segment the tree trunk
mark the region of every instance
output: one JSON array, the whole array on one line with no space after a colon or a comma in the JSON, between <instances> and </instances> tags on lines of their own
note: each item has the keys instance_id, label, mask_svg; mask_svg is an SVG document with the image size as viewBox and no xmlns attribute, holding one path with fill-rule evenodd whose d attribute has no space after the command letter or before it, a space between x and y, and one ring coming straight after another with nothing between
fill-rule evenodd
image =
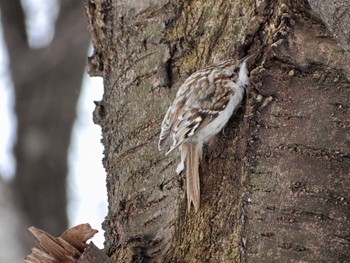
<instances>
[{"instance_id":1,"label":"tree trunk","mask_svg":"<svg viewBox=\"0 0 350 263\"><path fill-rule=\"evenodd\" d=\"M349 238L349 173L350 169L349 146L349 107L350 101L349 60L305 1L174 1L118 2L84 0L95 52L90 59L90 74L103 76L105 85L104 97L95 110L95 121L101 124L105 149L104 165L107 172L109 212L104 223L106 234L105 251L119 262L341 262L350 257ZM180 159L177 153L167 157L157 151L160 123L179 86L191 73L207 65L231 58L238 58L251 53L259 54L250 65L251 81L245 101L218 137L217 142L205 147L200 169L201 181L201 207L198 213L186 212L185 184L183 176L176 176L175 168Z\"/></svg>"},{"instance_id":2,"label":"tree trunk","mask_svg":"<svg viewBox=\"0 0 350 263\"><path fill-rule=\"evenodd\" d=\"M62 233L67 227L68 223L66 209L67 198L66 193L67 161L67 154L70 141L70 135L75 117L76 103L79 96L88 45L88 34L83 16L82 4L78 2L66 1L60 1L60 12L56 23L54 40L47 47L34 50L29 48L26 33L24 14L21 4L19 0L11 1L1 0L1 17L4 27L4 33L10 60L10 67L15 90L15 109L18 123L17 136L15 151L17 166L14 186L19 203L30 224L46 230L55 235Z\"/></svg>"},{"instance_id":3,"label":"tree trunk","mask_svg":"<svg viewBox=\"0 0 350 263\"><path fill-rule=\"evenodd\" d=\"M0 179L0 212L1 210L0 223L1 228L0 232L1 236L0 243L0 262L21 262L25 255L25 251L22 240L26 237L21 231L23 228L24 222L21 213L16 206L14 202L13 194L8 188L1 177Z\"/></svg>"}]
</instances>

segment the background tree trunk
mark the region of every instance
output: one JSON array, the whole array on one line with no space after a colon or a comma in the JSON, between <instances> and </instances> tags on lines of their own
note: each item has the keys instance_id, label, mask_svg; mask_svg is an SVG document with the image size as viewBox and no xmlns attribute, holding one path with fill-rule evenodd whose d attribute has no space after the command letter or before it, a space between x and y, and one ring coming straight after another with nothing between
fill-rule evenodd
<instances>
[{"instance_id":1,"label":"background tree trunk","mask_svg":"<svg viewBox=\"0 0 350 263\"><path fill-rule=\"evenodd\" d=\"M102 126L109 205L109 212L104 224L106 232L105 250L115 261L127 262L341 262L350 257L349 238L349 173L350 169L349 146L349 107L350 103L349 60L306 2L282 0L268 1L160 1L126 2L93 1L84 0L95 52L90 59L90 73L104 77L105 91L103 100L95 109L95 121ZM205 148L200 170L202 195L200 211L187 213L184 192L184 177L175 175L175 167L180 157L176 154L166 157L157 151L160 123L179 86L193 72L207 65L230 58L239 58L249 53L261 53L250 66L251 82L245 102L218 137L217 143Z\"/></svg>"},{"instance_id":2,"label":"background tree trunk","mask_svg":"<svg viewBox=\"0 0 350 263\"><path fill-rule=\"evenodd\" d=\"M14 184L17 199L30 225L34 225L47 231L54 235L61 234L68 226L66 210L67 197L66 193L67 155L72 127L75 117L76 103L79 96L88 45L88 33L86 29L86 22L83 17L82 3L78 1L60 1L60 10L55 29L55 35L50 45L44 48L34 50L29 48L26 32L24 11L19 0L10 1L1 0L1 16L4 29L4 34L9 54L11 72L15 90L15 108L18 122L17 139L15 151L17 166Z\"/></svg>"},{"instance_id":3,"label":"background tree trunk","mask_svg":"<svg viewBox=\"0 0 350 263\"><path fill-rule=\"evenodd\" d=\"M22 240L24 239L24 235L22 231L24 223L21 212L18 209L14 202L13 194L8 188L1 177L0 180L0 212L1 210L0 223L1 227L0 232L1 239L0 240L0 262L22 262L25 255L25 251Z\"/></svg>"}]
</instances>

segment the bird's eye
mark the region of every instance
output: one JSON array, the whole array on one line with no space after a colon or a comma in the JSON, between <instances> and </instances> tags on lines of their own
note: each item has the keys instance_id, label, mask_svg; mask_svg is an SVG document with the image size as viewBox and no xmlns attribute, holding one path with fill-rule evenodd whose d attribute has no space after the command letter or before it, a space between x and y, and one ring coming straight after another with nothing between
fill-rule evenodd
<instances>
[{"instance_id":1,"label":"bird's eye","mask_svg":"<svg viewBox=\"0 0 350 263\"><path fill-rule=\"evenodd\" d=\"M234 72L237 73L239 72L240 68L241 67L238 67L234 69Z\"/></svg>"}]
</instances>

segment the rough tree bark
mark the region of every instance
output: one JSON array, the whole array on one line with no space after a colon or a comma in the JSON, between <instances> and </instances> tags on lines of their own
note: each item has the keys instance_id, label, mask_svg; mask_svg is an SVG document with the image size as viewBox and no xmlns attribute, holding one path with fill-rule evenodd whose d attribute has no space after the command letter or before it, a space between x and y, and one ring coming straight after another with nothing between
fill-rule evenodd
<instances>
[{"instance_id":1,"label":"rough tree bark","mask_svg":"<svg viewBox=\"0 0 350 263\"><path fill-rule=\"evenodd\" d=\"M77 1L60 1L60 11L55 28L55 35L50 45L44 48L34 50L30 49L27 39L24 15L20 0L9 1L1 0L1 17L4 28L4 34L10 60L10 67L15 90L15 109L18 123L17 138L15 152L17 167L14 185L16 196L22 209L28 220L28 225L34 225L56 235L62 233L67 227L68 223L66 211L67 198L66 193L67 156L72 126L75 119L76 102L79 96L89 40L82 8L82 4Z\"/></svg>"},{"instance_id":2,"label":"rough tree bark","mask_svg":"<svg viewBox=\"0 0 350 263\"><path fill-rule=\"evenodd\" d=\"M104 163L107 173L109 212L104 223L106 234L105 250L114 261L122 262L343 262L350 257L349 236L349 176L350 168L349 145L350 61L306 1L279 0L251 1L94 1L84 0L95 52L90 59L90 74L104 77L105 94L95 111L95 122L101 124L105 149ZM251 65L251 82L245 102L218 137L217 143L205 148L201 168L201 210L197 213L187 213L184 192L184 177L175 175L175 167L180 157L176 154L166 157L157 151L160 122L183 80L192 72L206 65L230 58L238 58L253 52L261 53Z\"/></svg>"},{"instance_id":3,"label":"rough tree bark","mask_svg":"<svg viewBox=\"0 0 350 263\"><path fill-rule=\"evenodd\" d=\"M310 5L313 10L318 14L324 23L336 39L337 41L348 54L348 57L350 54L350 36L349 38L350 32L349 33L350 25L350 2L341 0L309 0Z\"/></svg>"}]
</instances>

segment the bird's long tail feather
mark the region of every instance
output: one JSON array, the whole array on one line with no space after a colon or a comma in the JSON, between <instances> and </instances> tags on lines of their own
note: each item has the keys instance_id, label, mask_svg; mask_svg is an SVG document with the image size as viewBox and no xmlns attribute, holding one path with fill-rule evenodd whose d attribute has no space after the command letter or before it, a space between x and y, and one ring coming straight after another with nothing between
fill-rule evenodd
<instances>
[{"instance_id":1,"label":"bird's long tail feather","mask_svg":"<svg viewBox=\"0 0 350 263\"><path fill-rule=\"evenodd\" d=\"M196 213L199 209L200 203L200 192L199 169L199 159L201 154L200 151L196 145L197 144L186 143L187 151L187 160L186 169L187 167L186 176L187 201L188 207L188 211L190 211L191 205L192 202Z\"/></svg>"}]
</instances>

